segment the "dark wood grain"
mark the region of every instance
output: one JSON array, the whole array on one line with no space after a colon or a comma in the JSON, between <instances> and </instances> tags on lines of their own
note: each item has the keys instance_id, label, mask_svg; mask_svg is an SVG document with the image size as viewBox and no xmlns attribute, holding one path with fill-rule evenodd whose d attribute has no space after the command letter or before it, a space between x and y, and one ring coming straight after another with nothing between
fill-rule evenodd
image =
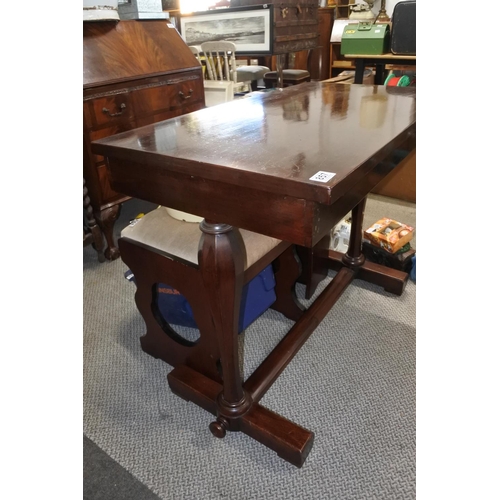
<instances>
[{"instance_id":1,"label":"dark wood grain","mask_svg":"<svg viewBox=\"0 0 500 500\"><path fill-rule=\"evenodd\" d=\"M389 93L382 87L312 82L235 101L149 126L136 129L94 142L92 151L109 157L111 184L118 190L167 206L178 206L180 210L272 236L305 246L314 246L338 220L355 207L395 166L389 161L395 150L406 145L407 138L415 136L415 90L401 87L397 93ZM307 102L307 120L284 118L284 108L298 102ZM340 94L346 104L340 113L325 104L334 101L332 94ZM333 172L335 176L325 184L309 179L319 171ZM239 209L244 198L246 210ZM144 167L151 175L143 176ZM186 189L193 195L185 197Z\"/></svg>"},{"instance_id":2,"label":"dark wood grain","mask_svg":"<svg viewBox=\"0 0 500 500\"><path fill-rule=\"evenodd\" d=\"M312 82L260 94L94 141L92 151L105 157L109 167L111 187L126 194L203 216L197 266L187 266L160 251L123 238L119 241L124 260L138 277L137 305L149 329L143 340L143 349L175 366L167 378L173 392L216 415L209 428L216 437L223 438L227 431L241 431L277 452L280 457L301 468L312 446L314 434L258 404L353 279L368 280L394 293L402 293L408 274L365 261L361 248L363 214L367 194L396 167L398 161L416 147L415 89ZM242 380L237 342L237 322L242 284L273 260L277 275L277 308L296 323L246 382ZM202 334L199 343L184 346L154 314L153 284L164 280L188 296ZM238 227L285 240L244 273L242 244ZM329 268L338 274L305 312L297 303L292 283L301 275L310 293ZM330 229L351 210L352 214L351 237L346 255L327 250ZM290 244L303 246L302 274ZM310 179L319 171L336 173L325 183Z\"/></svg>"},{"instance_id":3,"label":"dark wood grain","mask_svg":"<svg viewBox=\"0 0 500 500\"><path fill-rule=\"evenodd\" d=\"M104 81L109 84L125 80L129 81L182 70L199 69L199 65L194 57L187 57L190 53L185 50L186 44L175 28L164 20L152 21L123 20L117 23L111 22L83 22L83 35L84 39L83 54L83 88L87 89L91 87L101 86Z\"/></svg>"},{"instance_id":4,"label":"dark wood grain","mask_svg":"<svg viewBox=\"0 0 500 500\"><path fill-rule=\"evenodd\" d=\"M274 55L291 53L304 50L317 48L319 35L318 26L318 4L316 0L303 0L299 3L287 3L271 0L231 0L231 7L238 7L267 4L268 8L273 9L272 48L272 52Z\"/></svg>"},{"instance_id":5,"label":"dark wood grain","mask_svg":"<svg viewBox=\"0 0 500 500\"><path fill-rule=\"evenodd\" d=\"M314 50L313 49L309 55L308 66L312 80L325 80L330 78L330 41L334 18L334 8L330 7L318 8L319 35L318 42L318 48Z\"/></svg>"},{"instance_id":6,"label":"dark wood grain","mask_svg":"<svg viewBox=\"0 0 500 500\"><path fill-rule=\"evenodd\" d=\"M90 201L98 224L105 237L107 245L105 253L107 259L119 258L119 250L113 238L113 228L122 203L131 198L110 186L108 169L102 156L93 154L89 147L91 142L114 134L197 110L204 107L203 81L200 66L178 32L163 20L140 21L131 20L116 22L83 22L83 144L84 170Z\"/></svg>"}]
</instances>

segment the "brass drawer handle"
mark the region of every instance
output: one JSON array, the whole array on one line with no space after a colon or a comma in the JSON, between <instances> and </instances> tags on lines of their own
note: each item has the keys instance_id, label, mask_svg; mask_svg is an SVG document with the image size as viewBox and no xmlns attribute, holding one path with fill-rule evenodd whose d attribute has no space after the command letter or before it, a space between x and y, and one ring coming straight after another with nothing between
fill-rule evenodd
<instances>
[{"instance_id":1,"label":"brass drawer handle","mask_svg":"<svg viewBox=\"0 0 500 500\"><path fill-rule=\"evenodd\" d=\"M109 114L110 117L113 117L118 116L122 114L124 109L126 108L126 104L124 103L123 102L120 106L121 111L119 111L115 113L111 113L109 109L105 108L101 109L104 114Z\"/></svg>"},{"instance_id":2,"label":"brass drawer handle","mask_svg":"<svg viewBox=\"0 0 500 500\"><path fill-rule=\"evenodd\" d=\"M179 91L179 96L184 99L186 100L192 97L193 89L189 89L189 95L187 96L181 91Z\"/></svg>"}]
</instances>

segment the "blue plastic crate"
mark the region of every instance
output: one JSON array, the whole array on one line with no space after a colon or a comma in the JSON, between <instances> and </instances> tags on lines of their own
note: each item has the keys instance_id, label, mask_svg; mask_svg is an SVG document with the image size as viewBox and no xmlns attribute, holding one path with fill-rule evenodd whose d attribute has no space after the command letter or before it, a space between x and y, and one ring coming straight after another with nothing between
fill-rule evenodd
<instances>
[{"instance_id":1,"label":"blue plastic crate","mask_svg":"<svg viewBox=\"0 0 500 500\"><path fill-rule=\"evenodd\" d=\"M276 286L272 265L269 265L260 273L243 287L242 294L238 327L240 333L244 330L256 319L268 309L276 301L275 287ZM157 287L158 295L158 307L163 317L169 324L197 328L192 309L185 297L176 290L168 285L159 282ZM124 274L128 280L135 282L133 273L129 270Z\"/></svg>"}]
</instances>

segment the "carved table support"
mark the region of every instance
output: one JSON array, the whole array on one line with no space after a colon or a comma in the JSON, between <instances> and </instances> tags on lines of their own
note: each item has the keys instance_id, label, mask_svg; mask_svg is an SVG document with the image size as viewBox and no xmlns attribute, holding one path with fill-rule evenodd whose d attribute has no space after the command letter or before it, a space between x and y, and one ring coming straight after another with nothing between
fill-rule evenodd
<instances>
[{"instance_id":1,"label":"carved table support","mask_svg":"<svg viewBox=\"0 0 500 500\"><path fill-rule=\"evenodd\" d=\"M276 299L271 308L281 313L288 318L297 321L302 315L305 309L303 305L298 300L295 289L296 283L301 273L301 264L296 252L295 247L292 245L273 262L273 269L276 283L275 287Z\"/></svg>"},{"instance_id":2,"label":"carved table support","mask_svg":"<svg viewBox=\"0 0 500 500\"><path fill-rule=\"evenodd\" d=\"M314 303L300 318L281 341L241 387L237 386L242 380L235 366L229 378L223 372L224 386L181 364L168 374L169 385L173 392L218 416L217 421L210 424L211 432L218 437L224 437L227 430L239 430L273 450L281 457L297 467L301 467L306 459L313 445L314 433L263 407L258 402L297 353L345 290L354 277L354 271L344 267L319 296ZM225 399L231 395L230 389L234 390L235 399L241 395L241 400L231 404ZM221 361L227 353L223 353L221 345Z\"/></svg>"}]
</instances>

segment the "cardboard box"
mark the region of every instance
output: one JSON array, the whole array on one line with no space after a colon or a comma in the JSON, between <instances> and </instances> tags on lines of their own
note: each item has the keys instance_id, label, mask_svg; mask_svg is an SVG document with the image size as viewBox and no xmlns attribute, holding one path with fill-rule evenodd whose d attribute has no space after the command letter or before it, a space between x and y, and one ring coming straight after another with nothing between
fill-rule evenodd
<instances>
[{"instance_id":1,"label":"cardboard box","mask_svg":"<svg viewBox=\"0 0 500 500\"><path fill-rule=\"evenodd\" d=\"M403 250L403 248L395 253L388 252L379 246L376 246L365 240L362 243L362 251L367 260L394 269L408 273L411 271L413 263L412 259L416 253L416 249L410 248L407 250Z\"/></svg>"},{"instance_id":2,"label":"cardboard box","mask_svg":"<svg viewBox=\"0 0 500 500\"><path fill-rule=\"evenodd\" d=\"M414 235L414 228L402 223L389 218L384 218L379 220L364 231L364 237L373 244L391 253L395 253L407 243L410 242Z\"/></svg>"}]
</instances>

